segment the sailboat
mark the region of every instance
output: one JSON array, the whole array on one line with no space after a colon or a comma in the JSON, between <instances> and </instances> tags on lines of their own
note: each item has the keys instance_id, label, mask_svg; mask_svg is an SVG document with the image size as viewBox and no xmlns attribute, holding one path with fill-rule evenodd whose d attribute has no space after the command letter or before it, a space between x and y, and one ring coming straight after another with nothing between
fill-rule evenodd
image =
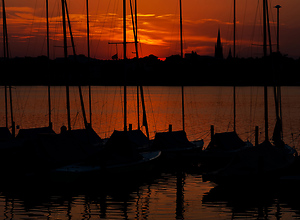
<instances>
[{"instance_id":1,"label":"sailboat","mask_svg":"<svg viewBox=\"0 0 300 220\"><path fill-rule=\"evenodd\" d=\"M30 163L26 163L27 169L26 173L40 173L44 168L44 172L48 171L51 169L71 164L75 162L81 162L99 150L102 145L102 140L88 124L86 118L81 86L78 86L81 106L84 120L85 129L78 129L72 130L70 119L70 107L69 86L66 84L66 91L68 127L62 126L60 134L56 134L52 129L51 114L50 86L48 87L49 119L49 126L47 127L26 129L20 129L17 139L23 141L23 145L27 150L23 153L30 159ZM66 17L67 17L70 33L74 57L76 57L73 38L67 6L67 1L62 0L62 5L64 40L64 53L66 64L68 58L66 32L67 27L66 24ZM48 21L47 23L47 42L49 42ZM48 1L46 1L47 15L47 21L48 19ZM47 54L49 59L49 44L47 44ZM58 149L57 146L61 146Z\"/></svg>"},{"instance_id":2,"label":"sailboat","mask_svg":"<svg viewBox=\"0 0 300 220\"><path fill-rule=\"evenodd\" d=\"M82 109L85 127L85 129L78 129L72 130L70 120L70 108L69 85L66 86L66 91L68 127L62 126L61 133L57 134L52 130L51 113L51 108L49 107L49 126L47 127L27 129L21 129L16 139L23 142L23 156L27 161L21 160L20 165L23 163L23 168L25 167L24 173L32 175L43 173L46 173L53 169L75 163L81 162L98 152L102 145L102 140L96 133L87 123L84 110L83 99L80 85L79 90ZM62 0L62 14L63 20L64 42L64 53L66 64L68 55L67 53L66 22L66 13L67 15L71 38L72 38L72 34L66 1ZM49 106L50 106L50 87L48 87ZM72 40L74 56L76 55L74 45L73 38ZM47 53L49 58L49 44L47 44L48 51ZM48 12L48 1L46 1L47 10ZM49 39L49 32L47 32L47 39ZM47 21L47 29L49 25Z\"/></svg>"},{"instance_id":3,"label":"sailboat","mask_svg":"<svg viewBox=\"0 0 300 220\"><path fill-rule=\"evenodd\" d=\"M119 136L120 138L125 137L129 140L134 147L140 152L149 151L150 143L149 136L149 132L146 111L144 96L143 87L142 85L137 85L137 123L138 125L136 130L133 130L131 124L129 125L129 129L127 129L127 91L126 80L125 78L124 89L124 127L123 131L119 131L115 130L110 138L111 140ZM138 40L137 35L138 31L137 22L137 0L135 0L134 5L134 13L133 8L132 0L130 0L130 8L132 20L133 33L134 37L135 51L135 58L137 71L143 71L141 67L139 62L138 47ZM124 33L123 38L124 60L127 61L126 52L126 38L126 23L123 23L124 28L123 33ZM145 126L146 135L141 131L140 120L140 97L141 95L141 100L143 116L143 121L142 126ZM126 61L125 64L124 70L126 67ZM127 19L124 16L123 19ZM126 71L125 69L125 75Z\"/></svg>"},{"instance_id":4,"label":"sailboat","mask_svg":"<svg viewBox=\"0 0 300 220\"><path fill-rule=\"evenodd\" d=\"M168 158L189 157L194 153L198 152L202 150L204 144L203 140L191 142L188 139L185 130L185 118L184 87L182 84L181 89L182 105L181 103L182 111L182 130L178 131L172 131L171 127L168 132L156 132L152 147L153 149L157 149L162 151L162 156ZM179 0L180 12L180 49L181 47L180 55L181 59L183 59L183 47L182 14L182 2L183 1Z\"/></svg>"},{"instance_id":5,"label":"sailboat","mask_svg":"<svg viewBox=\"0 0 300 220\"><path fill-rule=\"evenodd\" d=\"M11 174L11 171L15 171L18 170L20 160L23 156L22 152L23 146L21 141L15 139L15 126L13 110L12 90L11 86L4 86L5 110L5 114L6 122L4 127L0 127L0 154L1 158L0 163L0 174ZM4 58L4 62L7 62L9 58L8 39L5 4L5 0L2 0L2 8L3 30L3 40ZM10 106L10 113L11 131L10 131L8 115L8 109Z\"/></svg>"},{"instance_id":6,"label":"sailboat","mask_svg":"<svg viewBox=\"0 0 300 220\"><path fill-rule=\"evenodd\" d=\"M155 155L154 158L158 158L161 154L160 150L154 150L150 148L149 133L146 112L143 88L142 86L137 86L137 91L141 90L140 91L143 113L143 126L145 126L146 131L146 135L140 130L139 113L139 103L137 103L138 109L138 129L133 131L130 124L128 131L127 129L127 87L125 81L124 86L124 131L114 131L108 141L108 145L114 146L115 147L119 145L123 142L125 146L130 145L130 148L134 148L134 150L140 152L144 154L151 154ZM138 40L137 33L138 29L137 24L137 1L135 0L135 19L133 19L133 15L132 0L130 0L130 7L131 11L132 23L136 53L136 63L138 71L142 71L139 65L138 46ZM123 43L124 61L128 60L127 59L126 55L127 51L126 43L127 45L126 36L126 0L123 0ZM125 63L124 69L126 75L126 61ZM139 101L139 92L137 92L137 97Z\"/></svg>"},{"instance_id":7,"label":"sailboat","mask_svg":"<svg viewBox=\"0 0 300 220\"><path fill-rule=\"evenodd\" d=\"M49 84L48 87L48 110L49 122L48 126L37 128L20 129L18 135L17 134L16 138L22 141L26 141L36 139L39 134L55 134L54 130L52 128L51 109L51 88ZM49 50L50 52L49 45L49 17L48 0L46 0L46 21L47 28L46 26L47 34L47 56L48 62L49 64ZM49 72L49 65L48 66L47 72L48 70ZM48 75L50 75L50 74L48 71Z\"/></svg>"},{"instance_id":8,"label":"sailboat","mask_svg":"<svg viewBox=\"0 0 300 220\"><path fill-rule=\"evenodd\" d=\"M73 179L77 179L86 175L92 175L99 177L104 174L125 174L129 172L143 171L143 172L153 168L153 162L160 156L161 152L159 151L143 152L139 152L137 148L133 143L132 139L129 138L132 131L127 131L127 114L126 91L126 83L124 89L124 131L115 131L108 140L106 144L93 153L88 155L79 162L60 167L51 171L51 175L59 178L64 177L69 177ZM124 58L126 61L126 1L124 0L123 3L123 16L124 34L123 38L124 52ZM137 143L136 135L133 136L134 143ZM143 140L143 134L139 133L138 134Z\"/></svg>"},{"instance_id":9,"label":"sailboat","mask_svg":"<svg viewBox=\"0 0 300 220\"><path fill-rule=\"evenodd\" d=\"M295 161L297 151L293 148L285 144L282 139L282 135L281 117L278 110L278 104L275 105L276 109L276 120L277 120L273 135L273 143L270 142L268 133L269 131L268 126L268 89L266 84L264 87L264 97L265 119L265 138L264 142L253 147L244 149L237 154L230 164L229 164L224 168L211 173L205 177L216 182L235 182L233 181L257 182L257 179L269 181L282 175L289 170ZM264 37L263 41L264 45L263 51L266 58L267 52L267 32L268 10L268 5L267 0L263 0L263 5ZM275 94L275 99L277 103L281 95ZM271 42L269 46L271 47Z\"/></svg>"},{"instance_id":10,"label":"sailboat","mask_svg":"<svg viewBox=\"0 0 300 220\"><path fill-rule=\"evenodd\" d=\"M207 170L212 170L219 169L227 165L238 152L246 148L254 146L248 141L243 141L238 135L236 131L236 86L233 86L233 131L228 132L214 133L214 126L211 127L211 140L207 147L201 153L200 157L201 165L202 169ZM233 11L234 9L233 16L233 58L236 59L236 0L233 0ZM220 29L218 32L218 42L220 45Z\"/></svg>"},{"instance_id":11,"label":"sailboat","mask_svg":"<svg viewBox=\"0 0 300 220\"><path fill-rule=\"evenodd\" d=\"M8 141L9 140L13 137L15 137L15 124L13 114L13 107L11 86L8 86L9 96L10 107L11 121L11 126L12 130L10 133L8 126L8 110L7 87L6 85L4 86L5 92L4 91L5 99L5 108L6 126L0 128L0 140L4 141ZM3 31L3 45L4 59L6 62L9 58L8 38L7 28L6 13L5 0L2 0L2 11Z\"/></svg>"}]
</instances>

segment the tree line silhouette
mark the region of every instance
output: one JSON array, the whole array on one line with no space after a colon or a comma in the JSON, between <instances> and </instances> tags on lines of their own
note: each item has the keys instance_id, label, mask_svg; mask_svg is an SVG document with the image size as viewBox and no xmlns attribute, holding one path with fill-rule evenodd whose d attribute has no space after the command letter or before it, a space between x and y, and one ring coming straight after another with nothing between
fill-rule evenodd
<instances>
[{"instance_id":1,"label":"tree line silhouette","mask_svg":"<svg viewBox=\"0 0 300 220\"><path fill-rule=\"evenodd\" d=\"M0 59L0 63L2 67L2 78L0 85L98 85L110 85L114 86L125 85L178 86L184 85L189 86L233 86L231 85L244 86L279 85L292 85L296 86L300 85L300 59L297 60L277 54L262 58L239 58L217 59L213 57L193 55L183 59L178 55L173 55L167 58L163 61L152 55L140 59L116 60L107 60L89 59L83 55L75 57L71 56L66 60L62 58L51 60L44 56L36 57L13 58L8 60L4 59Z\"/></svg>"}]
</instances>

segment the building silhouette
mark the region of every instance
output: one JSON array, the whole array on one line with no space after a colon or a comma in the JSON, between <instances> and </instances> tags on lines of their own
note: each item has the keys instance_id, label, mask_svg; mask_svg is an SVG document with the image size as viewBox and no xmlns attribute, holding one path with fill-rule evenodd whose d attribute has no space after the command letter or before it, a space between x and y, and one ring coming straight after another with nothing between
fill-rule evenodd
<instances>
[{"instance_id":1,"label":"building silhouette","mask_svg":"<svg viewBox=\"0 0 300 220\"><path fill-rule=\"evenodd\" d=\"M217 42L215 46L215 58L219 59L223 59L223 48L221 43L220 30L221 29L218 29L218 33Z\"/></svg>"}]
</instances>

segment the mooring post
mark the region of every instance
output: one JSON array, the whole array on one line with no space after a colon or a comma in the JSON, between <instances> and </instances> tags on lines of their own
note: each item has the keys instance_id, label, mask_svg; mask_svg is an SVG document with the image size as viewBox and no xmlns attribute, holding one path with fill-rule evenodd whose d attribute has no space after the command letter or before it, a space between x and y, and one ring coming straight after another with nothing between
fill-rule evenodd
<instances>
[{"instance_id":1,"label":"mooring post","mask_svg":"<svg viewBox=\"0 0 300 220\"><path fill-rule=\"evenodd\" d=\"M169 132L172 132L172 124L169 124Z\"/></svg>"}]
</instances>

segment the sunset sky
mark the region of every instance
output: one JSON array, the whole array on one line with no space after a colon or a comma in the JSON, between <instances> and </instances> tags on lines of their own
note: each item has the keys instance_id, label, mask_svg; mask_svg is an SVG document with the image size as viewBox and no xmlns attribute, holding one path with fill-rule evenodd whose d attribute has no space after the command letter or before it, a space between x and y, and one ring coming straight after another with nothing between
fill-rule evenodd
<instances>
[{"instance_id":1,"label":"sunset sky","mask_svg":"<svg viewBox=\"0 0 300 220\"><path fill-rule=\"evenodd\" d=\"M183 14L183 29L184 53L195 51L201 55L213 55L217 36L218 28L220 28L222 41L224 48L224 56L226 57L233 40L233 0L182 0ZM180 54L179 31L179 0L162 0L138 1L138 28L139 50L141 58L150 54L163 58L174 54ZM10 54L11 57L37 56L46 55L46 37L45 0L6 0L6 7ZM111 56L118 52L120 58L123 57L122 45L109 45L108 42L122 42L122 0L89 0L91 43L91 57L102 59L111 59ZM262 53L262 30L261 26L262 10L262 0L237 0L237 26L236 41L237 47L236 54L240 57L260 57ZM276 10L274 6L278 4L282 6L280 10L280 49L282 53L297 59L300 55L300 17L299 13L300 5L299 0L269 0L269 6L273 49L276 50ZM86 9L85 0L68 0L69 13L74 34L77 54L87 54L86 37ZM61 0L49 0L50 32L50 58L62 57L63 52L61 10ZM133 39L129 5L127 0L127 38L131 43ZM134 57L134 44L128 44L127 57ZM69 55L73 51L69 47ZM1 51L3 46L1 41ZM2 51L0 56L4 56Z\"/></svg>"}]
</instances>

